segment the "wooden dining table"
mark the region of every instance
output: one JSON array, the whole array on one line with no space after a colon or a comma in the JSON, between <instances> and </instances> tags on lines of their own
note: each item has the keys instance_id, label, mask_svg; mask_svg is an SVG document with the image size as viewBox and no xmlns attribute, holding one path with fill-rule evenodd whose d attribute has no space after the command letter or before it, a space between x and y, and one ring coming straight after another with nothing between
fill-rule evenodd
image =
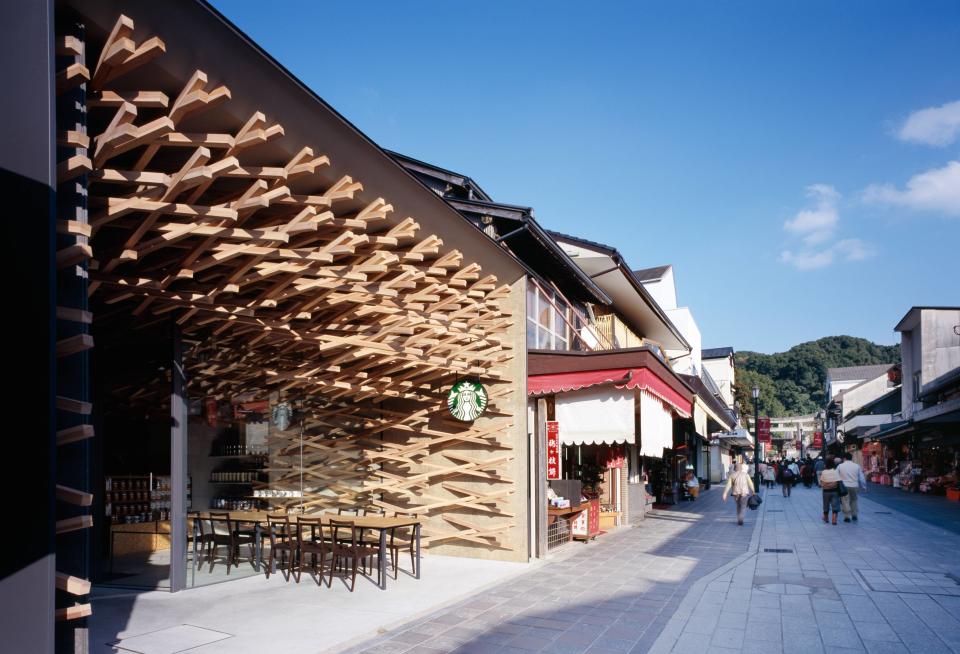
<instances>
[{"instance_id":1,"label":"wooden dining table","mask_svg":"<svg viewBox=\"0 0 960 654\"><path fill-rule=\"evenodd\" d=\"M331 519L350 522L358 528L379 531L379 550L378 554L380 585L381 590L386 590L386 579L387 533L393 529L412 528L415 547L415 578L419 579L421 575L421 531L422 521L417 517L357 516L321 512L317 513L288 513L291 524L296 524L297 517L310 518L321 518L323 524L328 525ZM233 511L229 510L215 511L192 512L203 520L209 520L212 514L219 516L227 513L234 524L254 524L254 568L259 572L262 552L263 529L268 515L277 516L282 514L263 511L247 510ZM196 563L198 554L197 545L198 526L194 524L193 556Z\"/></svg>"}]
</instances>

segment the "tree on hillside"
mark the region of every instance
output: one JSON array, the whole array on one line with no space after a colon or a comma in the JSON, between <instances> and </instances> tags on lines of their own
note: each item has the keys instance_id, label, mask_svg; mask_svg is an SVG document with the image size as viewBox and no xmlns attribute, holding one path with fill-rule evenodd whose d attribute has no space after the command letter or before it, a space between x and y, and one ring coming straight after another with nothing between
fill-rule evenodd
<instances>
[{"instance_id":1,"label":"tree on hillside","mask_svg":"<svg viewBox=\"0 0 960 654\"><path fill-rule=\"evenodd\" d=\"M900 362L899 346L878 345L867 340L848 336L834 336L800 344L785 352L770 355L748 351L739 352L736 356L738 383L741 376L748 372L759 374L770 380L774 387L774 395L785 413L771 413L770 416L811 414L825 404L825 390L826 370L831 367L839 367L893 363ZM752 382L746 392L748 397ZM761 411L765 407L761 401Z\"/></svg>"},{"instance_id":2,"label":"tree on hillside","mask_svg":"<svg viewBox=\"0 0 960 654\"><path fill-rule=\"evenodd\" d=\"M754 417L754 402L752 396L752 390L755 385L759 388L760 392L758 403L761 416L769 416L773 417L785 415L785 407L778 398L776 383L766 375L749 370L738 370L736 374L736 382L734 387L735 399L741 408L742 416L742 422L746 425L747 419Z\"/></svg>"}]
</instances>

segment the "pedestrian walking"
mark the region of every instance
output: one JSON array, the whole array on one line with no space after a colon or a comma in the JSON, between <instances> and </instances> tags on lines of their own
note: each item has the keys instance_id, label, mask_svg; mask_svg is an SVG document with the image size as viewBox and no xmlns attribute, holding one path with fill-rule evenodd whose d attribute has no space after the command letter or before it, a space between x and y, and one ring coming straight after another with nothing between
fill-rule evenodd
<instances>
[{"instance_id":1,"label":"pedestrian walking","mask_svg":"<svg viewBox=\"0 0 960 654\"><path fill-rule=\"evenodd\" d=\"M768 489L773 487L775 483L776 479L776 472L774 466L771 464L767 464L763 467L762 474L762 478L765 484Z\"/></svg>"},{"instance_id":2,"label":"pedestrian walking","mask_svg":"<svg viewBox=\"0 0 960 654\"><path fill-rule=\"evenodd\" d=\"M824 470L819 474L818 483L822 490L822 496L823 522L827 523L832 509L832 524L836 526L839 513L841 509L839 484L841 483L840 476L836 469L836 459L830 455L824 464Z\"/></svg>"},{"instance_id":3,"label":"pedestrian walking","mask_svg":"<svg viewBox=\"0 0 960 654\"><path fill-rule=\"evenodd\" d=\"M852 461L852 453L846 452L843 456L844 460L837 468L840 479L847 489L847 494L840 499L844 516L844 522L858 521L858 495L861 489L866 490L866 480L861 466Z\"/></svg>"},{"instance_id":4,"label":"pedestrian walking","mask_svg":"<svg viewBox=\"0 0 960 654\"><path fill-rule=\"evenodd\" d=\"M782 493L783 497L790 497L794 480L796 476L791 465L784 465L782 472Z\"/></svg>"},{"instance_id":5,"label":"pedestrian walking","mask_svg":"<svg viewBox=\"0 0 960 654\"><path fill-rule=\"evenodd\" d=\"M754 485L751 477L747 472L743 463L738 463L733 474L727 480L722 496L722 501L726 501L728 496L732 494L736 504L737 519L738 525L744 525L744 517L748 499L755 491Z\"/></svg>"},{"instance_id":6,"label":"pedestrian walking","mask_svg":"<svg viewBox=\"0 0 960 654\"><path fill-rule=\"evenodd\" d=\"M812 460L808 457L800 469L800 473L803 483L806 488L811 488L815 479L815 472Z\"/></svg>"},{"instance_id":7,"label":"pedestrian walking","mask_svg":"<svg viewBox=\"0 0 960 654\"><path fill-rule=\"evenodd\" d=\"M814 469L815 475L814 479L818 486L820 482L819 480L822 473L825 467L824 457L820 454L814 462Z\"/></svg>"}]
</instances>

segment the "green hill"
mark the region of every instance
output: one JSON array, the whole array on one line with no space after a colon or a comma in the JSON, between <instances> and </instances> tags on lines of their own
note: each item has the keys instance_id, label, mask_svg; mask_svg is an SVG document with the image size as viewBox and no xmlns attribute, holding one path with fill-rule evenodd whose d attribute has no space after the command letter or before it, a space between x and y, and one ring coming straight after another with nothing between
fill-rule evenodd
<instances>
[{"instance_id":1,"label":"green hill","mask_svg":"<svg viewBox=\"0 0 960 654\"><path fill-rule=\"evenodd\" d=\"M797 345L784 352L772 354L744 351L736 353L736 395L745 413L753 411L751 391L755 383L761 390L759 404L761 414L773 417L814 413L825 405L824 388L827 368L900 362L899 345L879 345L865 339L848 336L832 336Z\"/></svg>"}]
</instances>

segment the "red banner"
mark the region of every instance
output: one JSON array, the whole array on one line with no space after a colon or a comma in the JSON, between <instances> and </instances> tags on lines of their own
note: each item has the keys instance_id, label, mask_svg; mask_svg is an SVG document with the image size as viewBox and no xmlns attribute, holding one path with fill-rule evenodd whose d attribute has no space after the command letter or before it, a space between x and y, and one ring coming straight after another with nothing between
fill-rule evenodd
<instances>
[{"instance_id":1,"label":"red banner","mask_svg":"<svg viewBox=\"0 0 960 654\"><path fill-rule=\"evenodd\" d=\"M757 427L758 437L758 441L761 443L771 443L771 437L770 428L771 422L769 418L759 418Z\"/></svg>"},{"instance_id":2,"label":"red banner","mask_svg":"<svg viewBox=\"0 0 960 654\"><path fill-rule=\"evenodd\" d=\"M811 447L815 449L823 449L823 432L819 431L815 431L813 437L813 439Z\"/></svg>"},{"instance_id":3,"label":"red banner","mask_svg":"<svg viewBox=\"0 0 960 654\"><path fill-rule=\"evenodd\" d=\"M561 467L560 462L560 454L559 423L556 421L546 421L547 454L546 458L547 466L547 479L561 479L560 471Z\"/></svg>"}]
</instances>

